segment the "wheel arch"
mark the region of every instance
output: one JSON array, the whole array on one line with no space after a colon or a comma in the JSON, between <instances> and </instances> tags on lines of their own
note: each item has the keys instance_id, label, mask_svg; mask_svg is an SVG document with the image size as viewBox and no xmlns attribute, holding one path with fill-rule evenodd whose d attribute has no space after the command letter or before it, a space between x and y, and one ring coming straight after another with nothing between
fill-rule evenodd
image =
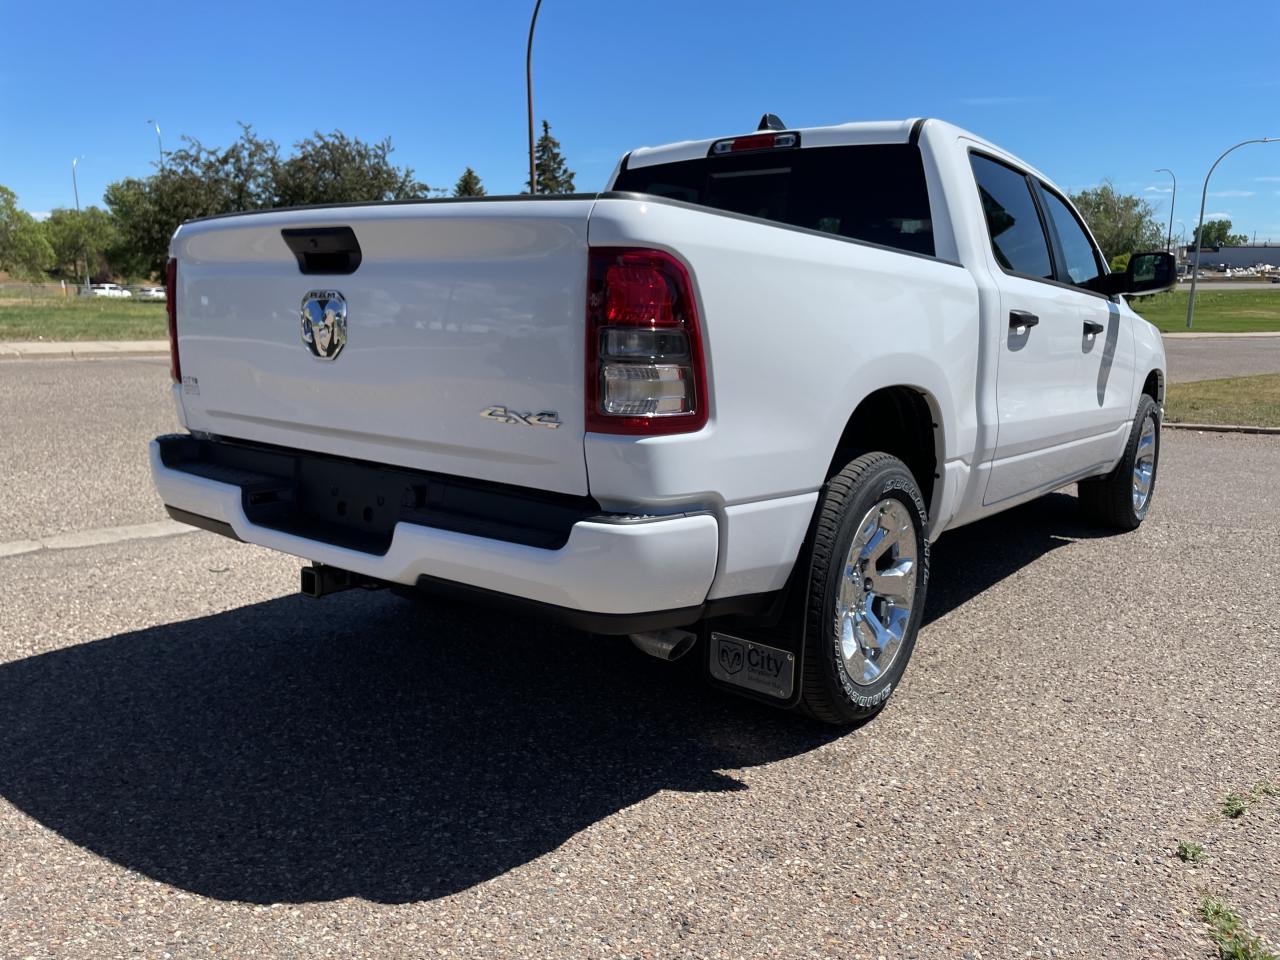
<instances>
[{"instance_id":1,"label":"wheel arch","mask_svg":"<svg viewBox=\"0 0 1280 960\"><path fill-rule=\"evenodd\" d=\"M1149 395L1159 405L1163 405L1165 394L1165 376L1163 371L1157 367L1148 372L1140 392Z\"/></svg>"},{"instance_id":2,"label":"wheel arch","mask_svg":"<svg viewBox=\"0 0 1280 960\"><path fill-rule=\"evenodd\" d=\"M861 453L875 450L890 453L904 462L912 473L932 516L941 493L942 464L945 460L945 433L941 407L935 395L922 387L903 383L875 388L860 399L846 420L835 446L824 477L824 482L840 471L846 463Z\"/></svg>"}]
</instances>

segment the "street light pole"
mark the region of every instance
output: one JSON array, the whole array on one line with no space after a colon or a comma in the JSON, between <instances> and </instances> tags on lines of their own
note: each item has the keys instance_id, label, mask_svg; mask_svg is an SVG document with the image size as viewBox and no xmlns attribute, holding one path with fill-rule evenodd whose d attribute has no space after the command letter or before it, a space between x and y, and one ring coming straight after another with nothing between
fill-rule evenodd
<instances>
[{"instance_id":1,"label":"street light pole","mask_svg":"<svg viewBox=\"0 0 1280 960\"><path fill-rule=\"evenodd\" d=\"M533 98L532 89L532 47L536 23L542 0L536 0L531 20L529 32L526 59L526 70L528 125L529 179L530 195L537 194L535 159Z\"/></svg>"},{"instance_id":2,"label":"street light pole","mask_svg":"<svg viewBox=\"0 0 1280 960\"><path fill-rule=\"evenodd\" d=\"M1256 143L1278 142L1280 138L1266 137L1246 140L1238 143L1222 153L1210 168L1204 182L1198 224L1194 239L1195 243L1195 254L1185 327L1188 329L1192 328L1194 307L1196 295L1199 269L1205 206L1207 195L1207 190L1212 173L1217 166L1228 154L1245 145Z\"/></svg>"},{"instance_id":3,"label":"street light pole","mask_svg":"<svg viewBox=\"0 0 1280 960\"><path fill-rule=\"evenodd\" d=\"M83 246L83 223L80 216L80 205L78 195L77 168L79 157L72 159L73 189L77 215L77 227L81 232L81 255L85 262L85 277L84 286L87 294L89 288L88 265L87 258Z\"/></svg>"},{"instance_id":4,"label":"street light pole","mask_svg":"<svg viewBox=\"0 0 1280 960\"><path fill-rule=\"evenodd\" d=\"M1171 250L1172 242L1172 231L1174 212L1176 203L1177 181L1173 171L1166 168L1158 168L1154 172L1168 172L1173 180L1173 190L1171 199L1168 231L1167 235L1166 248L1167 252Z\"/></svg>"},{"instance_id":5,"label":"street light pole","mask_svg":"<svg viewBox=\"0 0 1280 960\"><path fill-rule=\"evenodd\" d=\"M164 155L161 136L161 131L158 122L153 119L148 119L146 122L154 127L157 138L160 164L160 169L164 168Z\"/></svg>"}]
</instances>

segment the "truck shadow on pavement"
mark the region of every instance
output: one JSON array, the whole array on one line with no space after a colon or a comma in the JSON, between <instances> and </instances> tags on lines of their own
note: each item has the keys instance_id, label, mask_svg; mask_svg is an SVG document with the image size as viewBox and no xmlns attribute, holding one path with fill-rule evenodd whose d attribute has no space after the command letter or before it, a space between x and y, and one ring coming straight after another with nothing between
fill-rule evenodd
<instances>
[{"instance_id":1,"label":"truck shadow on pavement","mask_svg":"<svg viewBox=\"0 0 1280 960\"><path fill-rule=\"evenodd\" d=\"M663 789L710 792L747 789L727 771L809 752L843 734L706 689L692 661L664 664L640 655L624 638L598 639L488 611L421 607L382 593L356 592L318 602L291 596L183 622L141 630L0 665L0 793L25 813L70 840L133 871L206 897L258 903L322 901L354 896L388 904L424 900L456 893L535 859L580 831ZM936 617L1064 541L1062 505L1047 501L942 540L937 553ZM973 542L1000 545L974 559Z\"/></svg>"}]
</instances>

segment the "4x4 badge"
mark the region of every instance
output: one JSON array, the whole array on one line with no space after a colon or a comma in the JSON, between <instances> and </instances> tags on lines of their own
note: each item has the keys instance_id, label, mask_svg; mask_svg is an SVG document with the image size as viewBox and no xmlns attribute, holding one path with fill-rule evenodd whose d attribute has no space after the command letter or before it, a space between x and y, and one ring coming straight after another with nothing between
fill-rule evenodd
<instances>
[{"instance_id":1,"label":"4x4 badge","mask_svg":"<svg viewBox=\"0 0 1280 960\"><path fill-rule=\"evenodd\" d=\"M511 410L501 405L493 405L479 412L481 417L503 423L530 426L535 426L556 429L562 425L557 412L553 411L546 411L535 413L522 413Z\"/></svg>"}]
</instances>

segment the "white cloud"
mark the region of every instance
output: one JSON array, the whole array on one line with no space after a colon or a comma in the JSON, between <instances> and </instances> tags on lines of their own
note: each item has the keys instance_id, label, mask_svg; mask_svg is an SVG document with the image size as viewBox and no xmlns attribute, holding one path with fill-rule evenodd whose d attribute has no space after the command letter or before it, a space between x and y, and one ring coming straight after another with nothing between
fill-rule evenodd
<instances>
[{"instance_id":1,"label":"white cloud","mask_svg":"<svg viewBox=\"0 0 1280 960\"><path fill-rule=\"evenodd\" d=\"M1255 191L1233 190L1226 190L1222 191L1210 191L1209 196L1235 198L1251 197L1255 195Z\"/></svg>"},{"instance_id":2,"label":"white cloud","mask_svg":"<svg viewBox=\"0 0 1280 960\"><path fill-rule=\"evenodd\" d=\"M1233 216L1230 211L1219 211L1207 213L1203 216L1206 222L1215 219L1229 219Z\"/></svg>"},{"instance_id":3,"label":"white cloud","mask_svg":"<svg viewBox=\"0 0 1280 960\"><path fill-rule=\"evenodd\" d=\"M1147 186L1144 188L1146 192L1158 193L1163 194L1172 193L1172 187Z\"/></svg>"},{"instance_id":4,"label":"white cloud","mask_svg":"<svg viewBox=\"0 0 1280 960\"><path fill-rule=\"evenodd\" d=\"M45 221L50 217L51 213L50 211L29 211L30 215L37 221Z\"/></svg>"}]
</instances>

